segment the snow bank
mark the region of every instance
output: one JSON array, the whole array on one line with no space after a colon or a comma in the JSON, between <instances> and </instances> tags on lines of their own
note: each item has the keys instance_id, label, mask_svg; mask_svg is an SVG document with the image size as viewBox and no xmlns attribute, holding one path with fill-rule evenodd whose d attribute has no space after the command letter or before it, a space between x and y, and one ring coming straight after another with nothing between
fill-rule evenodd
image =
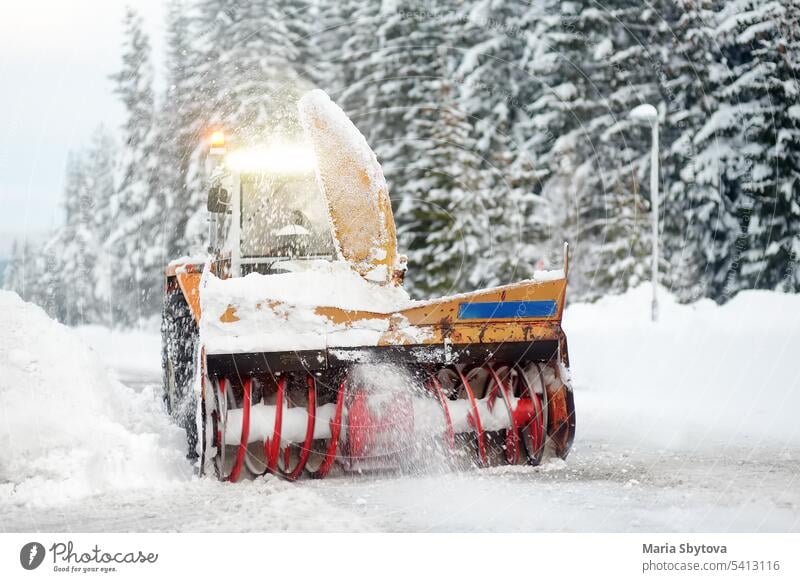
<instances>
[{"instance_id":1,"label":"snow bank","mask_svg":"<svg viewBox=\"0 0 800 582\"><path fill-rule=\"evenodd\" d=\"M72 329L94 351L102 362L122 379L147 377L160 379L161 353L161 341L159 332L155 330L117 330L98 325L84 325Z\"/></svg>"},{"instance_id":2,"label":"snow bank","mask_svg":"<svg viewBox=\"0 0 800 582\"><path fill-rule=\"evenodd\" d=\"M38 505L58 504L73 499L110 490L157 486L186 478L192 471L183 456L182 433L170 424L151 391L136 393L110 379L94 354L73 331L53 321L38 307L22 301L15 293L0 291L0 498L5 502Z\"/></svg>"},{"instance_id":3,"label":"snow bank","mask_svg":"<svg viewBox=\"0 0 800 582\"><path fill-rule=\"evenodd\" d=\"M800 296L760 291L743 292L722 307L707 299L691 305L679 305L665 289L660 293L660 322L649 321L651 286L645 285L619 296L610 296L593 304L576 304L567 308L563 322L569 341L578 419L578 439L597 440L634 447L713 450L719 454L726 447L779 448L800 446L800 423L796 422L800 403L800 367L796 364L800 339Z\"/></svg>"}]
</instances>

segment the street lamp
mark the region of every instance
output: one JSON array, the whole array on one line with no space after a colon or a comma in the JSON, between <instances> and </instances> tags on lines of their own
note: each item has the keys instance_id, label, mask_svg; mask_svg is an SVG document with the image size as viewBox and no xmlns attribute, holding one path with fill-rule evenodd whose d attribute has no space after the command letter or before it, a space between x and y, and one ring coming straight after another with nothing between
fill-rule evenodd
<instances>
[{"instance_id":1,"label":"street lamp","mask_svg":"<svg viewBox=\"0 0 800 582\"><path fill-rule=\"evenodd\" d=\"M659 157L658 153L659 143L659 126L658 113L655 107L649 104L642 104L633 109L630 113L630 117L636 122L649 124L652 128L651 171L650 182L652 226L652 315L652 321L657 321L658 315L657 289L658 283L659 243L658 215L659 211L658 170Z\"/></svg>"}]
</instances>

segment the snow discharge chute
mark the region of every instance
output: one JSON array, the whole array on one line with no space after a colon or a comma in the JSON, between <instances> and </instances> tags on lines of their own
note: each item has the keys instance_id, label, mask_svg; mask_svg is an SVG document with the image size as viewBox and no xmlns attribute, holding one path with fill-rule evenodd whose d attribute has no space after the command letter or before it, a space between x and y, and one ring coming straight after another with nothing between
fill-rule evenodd
<instances>
[{"instance_id":1,"label":"snow discharge chute","mask_svg":"<svg viewBox=\"0 0 800 582\"><path fill-rule=\"evenodd\" d=\"M389 282L398 266L396 234L388 188L379 162L363 136L342 110L322 90L314 90L303 96L299 103L299 113L306 137L313 147L317 162L317 177L327 204L339 252L362 276L377 282Z\"/></svg>"},{"instance_id":2,"label":"snow discharge chute","mask_svg":"<svg viewBox=\"0 0 800 582\"><path fill-rule=\"evenodd\" d=\"M566 295L566 253L564 270L537 272L533 279L456 296L413 302L401 286L405 258L399 255L389 194L379 161L360 132L324 92L315 89L299 101L299 114L307 144L273 142L256 153L218 155L208 183L215 202L209 208L211 258L176 261L167 266L163 323L164 399L171 414L188 430L190 453L198 455L198 468L229 482L273 472L288 479L325 476L334 471L357 471L403 467L422 451L440 450L442 462L481 465L539 463L547 451L566 458L574 437L575 421L566 338L560 323ZM310 148L312 164L301 163L291 148Z\"/></svg>"}]
</instances>

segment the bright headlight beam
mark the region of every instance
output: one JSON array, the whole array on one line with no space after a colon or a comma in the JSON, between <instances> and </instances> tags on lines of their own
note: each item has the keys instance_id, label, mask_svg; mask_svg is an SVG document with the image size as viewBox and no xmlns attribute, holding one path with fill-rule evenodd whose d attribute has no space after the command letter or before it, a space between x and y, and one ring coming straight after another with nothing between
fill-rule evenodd
<instances>
[{"instance_id":1,"label":"bright headlight beam","mask_svg":"<svg viewBox=\"0 0 800 582\"><path fill-rule=\"evenodd\" d=\"M262 172L286 174L292 174L313 173L316 168L316 160L313 151L310 147L294 143L276 143L267 145L234 151L226 155L226 166L237 172Z\"/></svg>"}]
</instances>

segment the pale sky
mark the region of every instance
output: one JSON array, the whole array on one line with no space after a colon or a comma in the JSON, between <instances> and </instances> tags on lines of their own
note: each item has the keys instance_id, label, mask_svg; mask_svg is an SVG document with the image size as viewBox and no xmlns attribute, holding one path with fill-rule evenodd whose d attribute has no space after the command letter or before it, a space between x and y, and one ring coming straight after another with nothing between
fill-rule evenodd
<instances>
[{"instance_id":1,"label":"pale sky","mask_svg":"<svg viewBox=\"0 0 800 582\"><path fill-rule=\"evenodd\" d=\"M126 5L131 5L144 16L158 62L163 51L164 0L31 0L17 1L3 0L0 24L0 258L7 257L13 238L38 240L62 219L60 205L67 154L71 148L78 148L87 141L94 128L101 123L116 131L121 123L123 112L112 91L113 85L108 76L120 67L122 19Z\"/></svg>"}]
</instances>

